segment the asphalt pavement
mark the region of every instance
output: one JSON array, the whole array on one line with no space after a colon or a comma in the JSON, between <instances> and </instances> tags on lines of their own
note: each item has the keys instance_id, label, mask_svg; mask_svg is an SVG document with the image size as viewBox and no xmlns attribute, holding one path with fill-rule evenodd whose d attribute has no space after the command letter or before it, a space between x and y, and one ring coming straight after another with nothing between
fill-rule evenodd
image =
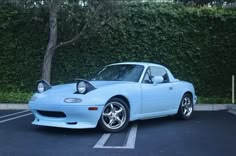
<instances>
[{"instance_id":1,"label":"asphalt pavement","mask_svg":"<svg viewBox=\"0 0 236 156\"><path fill-rule=\"evenodd\" d=\"M225 111L215 111L210 112L206 111L202 112L194 112L193 119L185 121L177 120L173 117L167 117L155 119L132 122L127 129L122 132L114 134L107 134L97 129L84 129L80 130L46 127L41 127L32 125L33 117L29 111L21 110L14 111L12 110L0 110L0 156L54 156L81 156L85 155L112 156L118 155L137 156L148 156L150 155L157 156L220 156L224 155L231 156L235 156L236 152L235 148L236 142L236 116Z\"/></svg>"}]
</instances>

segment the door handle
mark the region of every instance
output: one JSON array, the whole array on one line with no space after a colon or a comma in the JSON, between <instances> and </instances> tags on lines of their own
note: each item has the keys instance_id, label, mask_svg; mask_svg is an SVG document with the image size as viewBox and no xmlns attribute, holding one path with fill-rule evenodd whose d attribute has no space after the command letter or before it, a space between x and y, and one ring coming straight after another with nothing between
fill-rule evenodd
<instances>
[{"instance_id":1,"label":"door handle","mask_svg":"<svg viewBox=\"0 0 236 156\"><path fill-rule=\"evenodd\" d=\"M169 90L173 90L173 87L171 86L170 85Z\"/></svg>"}]
</instances>

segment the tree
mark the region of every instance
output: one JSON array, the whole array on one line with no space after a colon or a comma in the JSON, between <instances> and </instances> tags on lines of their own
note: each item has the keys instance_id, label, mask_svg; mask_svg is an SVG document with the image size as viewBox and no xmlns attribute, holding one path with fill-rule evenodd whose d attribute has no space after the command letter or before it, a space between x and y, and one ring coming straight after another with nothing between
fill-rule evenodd
<instances>
[{"instance_id":1,"label":"tree","mask_svg":"<svg viewBox=\"0 0 236 156\"><path fill-rule=\"evenodd\" d=\"M49 39L47 47L45 53L43 61L42 79L47 80L50 84L51 76L51 72L52 60L55 53L57 49L61 47L75 42L82 38L85 34L87 32L92 30L95 31L102 28L112 17L112 12L114 12L114 2L105 0L50 0L46 0L45 2L48 7L49 13ZM77 34L70 39L66 41L58 42L58 20L58 13L63 6L64 5L77 5L83 9L84 11L84 17L81 19L77 19L81 21L83 21L83 26L78 29L80 29ZM72 15L76 15L75 13L71 12ZM45 1L41 1L41 3L44 2Z\"/></svg>"}]
</instances>

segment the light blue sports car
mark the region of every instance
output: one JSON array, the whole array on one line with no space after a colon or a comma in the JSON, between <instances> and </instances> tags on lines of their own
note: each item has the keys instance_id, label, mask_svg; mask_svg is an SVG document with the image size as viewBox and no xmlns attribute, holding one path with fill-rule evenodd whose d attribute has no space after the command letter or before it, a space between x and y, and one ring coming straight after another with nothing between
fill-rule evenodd
<instances>
[{"instance_id":1,"label":"light blue sports car","mask_svg":"<svg viewBox=\"0 0 236 156\"><path fill-rule=\"evenodd\" d=\"M29 102L29 107L35 116L34 125L70 128L94 128L98 126L108 132L116 132L120 131L126 127L130 121L160 117L164 116L175 115L181 119L189 119L193 112L193 106L196 102L197 99L193 85L191 83L175 79L168 69L161 65L150 63L127 62L108 65L102 70L91 80L78 79L76 83L52 86L44 80L37 81L37 93L34 94Z\"/></svg>"}]
</instances>

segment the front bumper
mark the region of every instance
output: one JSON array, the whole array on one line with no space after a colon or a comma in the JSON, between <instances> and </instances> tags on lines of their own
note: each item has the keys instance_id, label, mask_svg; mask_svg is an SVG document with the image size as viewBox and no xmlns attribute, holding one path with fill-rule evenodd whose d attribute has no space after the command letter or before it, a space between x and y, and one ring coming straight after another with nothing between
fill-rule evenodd
<instances>
[{"instance_id":1,"label":"front bumper","mask_svg":"<svg viewBox=\"0 0 236 156\"><path fill-rule=\"evenodd\" d=\"M71 128L77 129L88 128L95 128L101 115L102 110L104 106L102 105L87 105L77 104L73 103L73 104L68 103L62 104L40 104L31 102L29 105L30 110L31 110L35 117L35 120L31 123L35 125L46 126L54 127ZM40 111L53 112L60 112L65 114L65 116L51 116L45 115L39 112ZM91 110L87 109L90 107L97 107L97 110Z\"/></svg>"}]
</instances>

